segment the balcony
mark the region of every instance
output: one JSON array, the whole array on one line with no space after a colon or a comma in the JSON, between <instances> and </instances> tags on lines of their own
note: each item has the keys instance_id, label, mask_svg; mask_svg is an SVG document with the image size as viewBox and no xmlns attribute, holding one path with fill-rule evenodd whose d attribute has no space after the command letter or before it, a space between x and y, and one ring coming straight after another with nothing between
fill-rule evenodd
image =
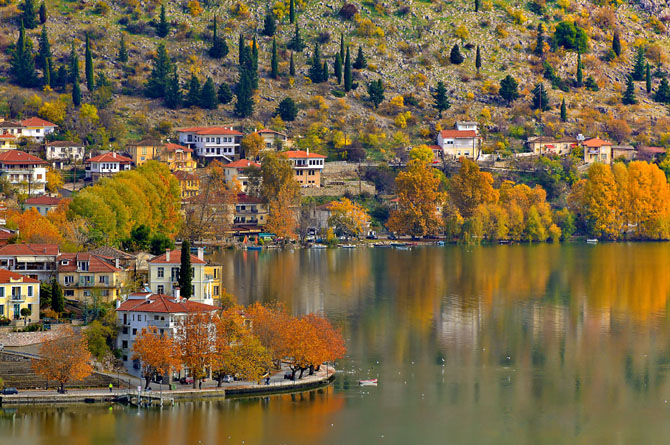
<instances>
[{"instance_id":1,"label":"balcony","mask_svg":"<svg viewBox=\"0 0 670 445\"><path fill-rule=\"evenodd\" d=\"M11 301L14 302L24 302L26 299L26 295L20 294L17 295L13 294L11 296Z\"/></svg>"},{"instance_id":2,"label":"balcony","mask_svg":"<svg viewBox=\"0 0 670 445\"><path fill-rule=\"evenodd\" d=\"M170 329L174 328L174 323L169 321L170 320L148 320L147 323L148 326L153 326L159 329Z\"/></svg>"}]
</instances>

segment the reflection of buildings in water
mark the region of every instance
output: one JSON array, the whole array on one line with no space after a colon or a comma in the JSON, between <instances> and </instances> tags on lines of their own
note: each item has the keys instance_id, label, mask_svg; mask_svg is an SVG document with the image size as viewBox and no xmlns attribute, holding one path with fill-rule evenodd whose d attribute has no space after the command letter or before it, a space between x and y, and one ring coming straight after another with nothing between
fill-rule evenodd
<instances>
[{"instance_id":1,"label":"reflection of buildings in water","mask_svg":"<svg viewBox=\"0 0 670 445\"><path fill-rule=\"evenodd\" d=\"M474 346L478 343L479 337L479 333L482 327L482 318L481 303L476 307L470 307L464 308L456 298L451 298L445 302L437 313L436 334L438 344L443 348L456 345L463 346L470 345Z\"/></svg>"}]
</instances>

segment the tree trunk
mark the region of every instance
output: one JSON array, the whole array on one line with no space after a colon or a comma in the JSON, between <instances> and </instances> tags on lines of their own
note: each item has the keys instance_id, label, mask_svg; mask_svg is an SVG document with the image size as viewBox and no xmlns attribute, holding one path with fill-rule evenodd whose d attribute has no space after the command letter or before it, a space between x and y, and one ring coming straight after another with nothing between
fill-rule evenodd
<instances>
[{"instance_id":1,"label":"tree trunk","mask_svg":"<svg viewBox=\"0 0 670 445\"><path fill-rule=\"evenodd\" d=\"M193 380L193 389L196 389L196 384L197 380L194 375Z\"/></svg>"},{"instance_id":2,"label":"tree trunk","mask_svg":"<svg viewBox=\"0 0 670 445\"><path fill-rule=\"evenodd\" d=\"M309 375L313 375L314 373L314 365L310 365L309 370Z\"/></svg>"},{"instance_id":3,"label":"tree trunk","mask_svg":"<svg viewBox=\"0 0 670 445\"><path fill-rule=\"evenodd\" d=\"M298 378L299 379L301 379L306 368L302 367L300 369L300 374Z\"/></svg>"},{"instance_id":4,"label":"tree trunk","mask_svg":"<svg viewBox=\"0 0 670 445\"><path fill-rule=\"evenodd\" d=\"M150 381L150 376L145 376L145 390L147 390L149 389Z\"/></svg>"}]
</instances>

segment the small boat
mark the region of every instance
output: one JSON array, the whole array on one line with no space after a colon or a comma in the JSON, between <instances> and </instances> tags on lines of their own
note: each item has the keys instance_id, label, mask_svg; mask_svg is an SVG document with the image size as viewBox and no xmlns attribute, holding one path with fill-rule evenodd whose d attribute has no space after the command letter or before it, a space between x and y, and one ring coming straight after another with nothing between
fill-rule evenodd
<instances>
[{"instance_id":1,"label":"small boat","mask_svg":"<svg viewBox=\"0 0 670 445\"><path fill-rule=\"evenodd\" d=\"M253 251L260 251L262 250L262 246L258 246L250 245L251 246L246 246L246 250Z\"/></svg>"},{"instance_id":2,"label":"small boat","mask_svg":"<svg viewBox=\"0 0 670 445\"><path fill-rule=\"evenodd\" d=\"M364 380L359 380L359 382L358 382L360 386L377 386L378 382L378 380L376 379L366 379Z\"/></svg>"},{"instance_id":3,"label":"small boat","mask_svg":"<svg viewBox=\"0 0 670 445\"><path fill-rule=\"evenodd\" d=\"M598 239L594 238L590 239L588 239L586 240L587 244L596 244L598 243Z\"/></svg>"},{"instance_id":4,"label":"small boat","mask_svg":"<svg viewBox=\"0 0 670 445\"><path fill-rule=\"evenodd\" d=\"M373 247L374 246L376 248L390 248L392 247L391 244L383 243L374 243Z\"/></svg>"},{"instance_id":5,"label":"small boat","mask_svg":"<svg viewBox=\"0 0 670 445\"><path fill-rule=\"evenodd\" d=\"M412 246L411 245L403 244L395 244L392 246L396 249L401 250L411 250Z\"/></svg>"},{"instance_id":6,"label":"small boat","mask_svg":"<svg viewBox=\"0 0 670 445\"><path fill-rule=\"evenodd\" d=\"M437 241L436 244L438 246L445 246L445 242L443 241Z\"/></svg>"},{"instance_id":7,"label":"small boat","mask_svg":"<svg viewBox=\"0 0 670 445\"><path fill-rule=\"evenodd\" d=\"M313 244L311 247L311 248L316 249L326 249L327 247L326 245L320 244Z\"/></svg>"},{"instance_id":8,"label":"small boat","mask_svg":"<svg viewBox=\"0 0 670 445\"><path fill-rule=\"evenodd\" d=\"M351 244L343 244L339 246L342 248L351 249L357 248L356 247L358 246Z\"/></svg>"}]
</instances>

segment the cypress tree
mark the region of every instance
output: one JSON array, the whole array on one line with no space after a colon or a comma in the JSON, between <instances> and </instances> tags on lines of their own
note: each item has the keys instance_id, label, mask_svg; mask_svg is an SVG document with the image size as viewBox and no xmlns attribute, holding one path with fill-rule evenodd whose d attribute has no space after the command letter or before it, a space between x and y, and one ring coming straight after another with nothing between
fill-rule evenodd
<instances>
[{"instance_id":1,"label":"cypress tree","mask_svg":"<svg viewBox=\"0 0 670 445\"><path fill-rule=\"evenodd\" d=\"M169 26L167 22L166 15L165 6L163 3L161 6L160 18L156 31L158 36L162 38L166 37L168 34L169 30Z\"/></svg>"},{"instance_id":2,"label":"cypress tree","mask_svg":"<svg viewBox=\"0 0 670 445\"><path fill-rule=\"evenodd\" d=\"M42 31L40 36L38 56L36 60L36 66L44 70L45 66L44 61L47 60L51 63L52 57L52 52L51 54L50 44L47 33L46 26L42 26ZM53 64L49 63L50 67Z\"/></svg>"},{"instance_id":3,"label":"cypress tree","mask_svg":"<svg viewBox=\"0 0 670 445\"><path fill-rule=\"evenodd\" d=\"M214 17L212 45L209 50L209 56L216 59L220 58L224 58L228 54L229 50L227 43L226 44L225 39L219 38L218 33L217 19Z\"/></svg>"},{"instance_id":4,"label":"cypress tree","mask_svg":"<svg viewBox=\"0 0 670 445\"><path fill-rule=\"evenodd\" d=\"M184 240L181 246L181 254L180 259L181 261L178 281L180 288L180 296L188 300L193 296L192 281L192 271L190 253L190 245L188 241Z\"/></svg>"},{"instance_id":5,"label":"cypress tree","mask_svg":"<svg viewBox=\"0 0 670 445\"><path fill-rule=\"evenodd\" d=\"M646 90L647 94L650 94L652 89L651 75L650 70L650 66L648 62L647 61L646 68L645 78L646 84Z\"/></svg>"},{"instance_id":6,"label":"cypress tree","mask_svg":"<svg viewBox=\"0 0 670 445\"><path fill-rule=\"evenodd\" d=\"M42 63L43 65L43 86L47 87L45 86L51 87L51 65L50 60L45 58Z\"/></svg>"},{"instance_id":7,"label":"cypress tree","mask_svg":"<svg viewBox=\"0 0 670 445\"><path fill-rule=\"evenodd\" d=\"M438 112L438 116L441 117L443 111L445 111L449 109L451 105L449 100L447 96L447 91L443 81L439 81L437 85L436 91L434 95L435 102L434 106Z\"/></svg>"},{"instance_id":8,"label":"cypress tree","mask_svg":"<svg viewBox=\"0 0 670 445\"><path fill-rule=\"evenodd\" d=\"M367 62L365 57L363 53L362 46L359 46L357 56L353 66L354 69L362 69L366 67L367 66Z\"/></svg>"},{"instance_id":9,"label":"cypress tree","mask_svg":"<svg viewBox=\"0 0 670 445\"><path fill-rule=\"evenodd\" d=\"M289 20L292 25L295 21L295 2L294 0L290 0L289 9Z\"/></svg>"},{"instance_id":10,"label":"cypress tree","mask_svg":"<svg viewBox=\"0 0 670 445\"><path fill-rule=\"evenodd\" d=\"M323 82L323 65L321 61L320 54L320 48L317 42L312 56L311 63L309 70L309 77L313 83L318 83Z\"/></svg>"},{"instance_id":11,"label":"cypress tree","mask_svg":"<svg viewBox=\"0 0 670 445\"><path fill-rule=\"evenodd\" d=\"M353 86L352 69L351 63L350 52L349 47L347 47L344 70L344 84L345 92L350 92Z\"/></svg>"},{"instance_id":12,"label":"cypress tree","mask_svg":"<svg viewBox=\"0 0 670 445\"><path fill-rule=\"evenodd\" d=\"M251 48L251 54L249 71L251 76L252 84L252 89L255 90L258 88L258 47L256 39L254 35Z\"/></svg>"},{"instance_id":13,"label":"cypress tree","mask_svg":"<svg viewBox=\"0 0 670 445\"><path fill-rule=\"evenodd\" d=\"M475 0L474 8L475 12L478 12L480 8L480 0Z\"/></svg>"},{"instance_id":14,"label":"cypress tree","mask_svg":"<svg viewBox=\"0 0 670 445\"><path fill-rule=\"evenodd\" d=\"M637 98L636 100L635 93L633 79L630 74L627 78L626 89L622 96L622 103L625 105L632 105L637 103Z\"/></svg>"},{"instance_id":15,"label":"cypress tree","mask_svg":"<svg viewBox=\"0 0 670 445\"><path fill-rule=\"evenodd\" d=\"M52 69L52 71L54 74L53 78L50 84L55 87L64 88L68 81L68 75L67 68L63 65L61 65L58 70Z\"/></svg>"},{"instance_id":16,"label":"cypress tree","mask_svg":"<svg viewBox=\"0 0 670 445\"><path fill-rule=\"evenodd\" d=\"M549 99L545 88L542 82L539 82L535 87L533 91L533 97L532 101L531 108L537 110L546 111L550 109Z\"/></svg>"},{"instance_id":17,"label":"cypress tree","mask_svg":"<svg viewBox=\"0 0 670 445\"><path fill-rule=\"evenodd\" d=\"M541 57L543 55L544 51L544 27L542 23L539 23L537 27L537 35L536 46L534 52L534 54Z\"/></svg>"},{"instance_id":18,"label":"cypress tree","mask_svg":"<svg viewBox=\"0 0 670 445\"><path fill-rule=\"evenodd\" d=\"M637 53L634 66L631 74L633 81L640 81L644 80L645 72L645 62L644 58L645 54L644 47L640 46Z\"/></svg>"},{"instance_id":19,"label":"cypress tree","mask_svg":"<svg viewBox=\"0 0 670 445\"><path fill-rule=\"evenodd\" d=\"M233 97L233 94L230 88L227 83L222 83L219 88L217 93L217 97L220 103L225 104L227 104L231 102Z\"/></svg>"},{"instance_id":20,"label":"cypress tree","mask_svg":"<svg viewBox=\"0 0 670 445\"><path fill-rule=\"evenodd\" d=\"M125 39L125 34L123 33L122 32L117 59L118 61L122 63L126 63L128 60L128 53L126 48Z\"/></svg>"},{"instance_id":21,"label":"cypress tree","mask_svg":"<svg viewBox=\"0 0 670 445\"><path fill-rule=\"evenodd\" d=\"M342 61L341 57L339 53L337 53L335 57L334 72L337 82L338 85L342 83L342 73L343 75L342 68Z\"/></svg>"},{"instance_id":22,"label":"cypress tree","mask_svg":"<svg viewBox=\"0 0 670 445\"><path fill-rule=\"evenodd\" d=\"M25 32L25 28L22 21L18 40L12 53L11 68L11 73L16 84L23 87L33 87L36 83L35 62L32 53L32 45L26 36Z\"/></svg>"},{"instance_id":23,"label":"cypress tree","mask_svg":"<svg viewBox=\"0 0 670 445\"><path fill-rule=\"evenodd\" d=\"M32 29L36 27L38 23L37 22L36 9L35 4L35 0L25 0L21 7L22 11L22 17L23 25L28 29Z\"/></svg>"},{"instance_id":24,"label":"cypress tree","mask_svg":"<svg viewBox=\"0 0 670 445\"><path fill-rule=\"evenodd\" d=\"M244 40L245 40L242 34L239 34L238 43L238 63L241 65L243 63L244 49L245 44Z\"/></svg>"},{"instance_id":25,"label":"cypress tree","mask_svg":"<svg viewBox=\"0 0 670 445\"><path fill-rule=\"evenodd\" d=\"M47 11L45 3L43 1L40 6L39 11L39 20L40 24L45 24L47 20Z\"/></svg>"},{"instance_id":26,"label":"cypress tree","mask_svg":"<svg viewBox=\"0 0 670 445\"><path fill-rule=\"evenodd\" d=\"M500 83L499 94L508 105L519 97L518 87L518 83L514 77L508 74Z\"/></svg>"},{"instance_id":27,"label":"cypress tree","mask_svg":"<svg viewBox=\"0 0 670 445\"><path fill-rule=\"evenodd\" d=\"M459 64L463 63L464 59L463 55L461 54L460 49L458 44L455 44L452 48L450 54L450 63L458 65Z\"/></svg>"},{"instance_id":28,"label":"cypress tree","mask_svg":"<svg viewBox=\"0 0 670 445\"><path fill-rule=\"evenodd\" d=\"M249 47L245 45L243 48L241 58L242 62L239 67L239 79L236 91L237 100L235 106L234 112L239 117L250 117L253 113L253 102L252 97L254 88L253 87L252 60L252 56Z\"/></svg>"},{"instance_id":29,"label":"cypress tree","mask_svg":"<svg viewBox=\"0 0 670 445\"><path fill-rule=\"evenodd\" d=\"M60 315L65 309L65 305L64 300L63 291L56 277L53 277L51 284L51 309Z\"/></svg>"},{"instance_id":30,"label":"cypress tree","mask_svg":"<svg viewBox=\"0 0 670 445\"><path fill-rule=\"evenodd\" d=\"M373 103L374 108L377 109L379 105L384 99L384 87L381 79L376 80L378 81L373 81L368 84L368 92L369 98Z\"/></svg>"},{"instance_id":31,"label":"cypress tree","mask_svg":"<svg viewBox=\"0 0 670 445\"><path fill-rule=\"evenodd\" d=\"M279 77L278 68L278 58L277 51L276 38L273 38L272 52L271 65L271 75L270 73L271 78L276 79Z\"/></svg>"},{"instance_id":32,"label":"cypress tree","mask_svg":"<svg viewBox=\"0 0 670 445\"><path fill-rule=\"evenodd\" d=\"M324 60L322 70L322 82L327 82L329 78L329 72L327 60Z\"/></svg>"},{"instance_id":33,"label":"cypress tree","mask_svg":"<svg viewBox=\"0 0 670 445\"><path fill-rule=\"evenodd\" d=\"M291 52L290 56L290 60L289 73L291 77L294 77L296 73L295 69L293 52Z\"/></svg>"},{"instance_id":34,"label":"cypress tree","mask_svg":"<svg viewBox=\"0 0 670 445\"><path fill-rule=\"evenodd\" d=\"M283 120L287 122L294 121L297 116L298 110L296 105L294 101L289 97L287 97L281 101L274 114L280 116Z\"/></svg>"},{"instance_id":35,"label":"cypress tree","mask_svg":"<svg viewBox=\"0 0 670 445\"><path fill-rule=\"evenodd\" d=\"M345 45L343 33L341 33L340 49L340 53L339 51L341 61L343 64L345 57Z\"/></svg>"},{"instance_id":36,"label":"cypress tree","mask_svg":"<svg viewBox=\"0 0 670 445\"><path fill-rule=\"evenodd\" d=\"M189 85L186 97L186 106L200 106L201 90L200 83L197 77L193 74L192 74Z\"/></svg>"},{"instance_id":37,"label":"cypress tree","mask_svg":"<svg viewBox=\"0 0 670 445\"><path fill-rule=\"evenodd\" d=\"M88 90L92 92L95 88L94 71L93 65L92 54L90 47L90 41L88 33L86 35L85 58L85 73L87 84Z\"/></svg>"},{"instance_id":38,"label":"cypress tree","mask_svg":"<svg viewBox=\"0 0 670 445\"><path fill-rule=\"evenodd\" d=\"M271 37L269 36L274 36L276 32L276 23L274 15L271 11L268 11L264 19L264 25L263 34L266 36Z\"/></svg>"},{"instance_id":39,"label":"cypress tree","mask_svg":"<svg viewBox=\"0 0 670 445\"><path fill-rule=\"evenodd\" d=\"M582 87L583 85L583 76L582 67L581 56L581 52L578 52L577 70L576 77L576 86L578 87Z\"/></svg>"},{"instance_id":40,"label":"cypress tree","mask_svg":"<svg viewBox=\"0 0 670 445\"><path fill-rule=\"evenodd\" d=\"M172 63L162 42L158 44L157 53L153 60L153 68L145 87L145 94L151 98L160 98L165 96L166 88L168 82L169 76L172 72Z\"/></svg>"},{"instance_id":41,"label":"cypress tree","mask_svg":"<svg viewBox=\"0 0 670 445\"><path fill-rule=\"evenodd\" d=\"M612 49L618 58L621 54L621 48L620 35L618 30L615 30L613 35L612 48Z\"/></svg>"},{"instance_id":42,"label":"cypress tree","mask_svg":"<svg viewBox=\"0 0 670 445\"><path fill-rule=\"evenodd\" d=\"M476 51L476 55L475 64L478 75L479 74L481 66L482 66L480 50L480 46L478 44Z\"/></svg>"},{"instance_id":43,"label":"cypress tree","mask_svg":"<svg viewBox=\"0 0 670 445\"><path fill-rule=\"evenodd\" d=\"M218 105L218 101L217 92L213 81L211 77L207 77L206 81L202 88L200 95L200 106L205 109L216 109Z\"/></svg>"},{"instance_id":44,"label":"cypress tree","mask_svg":"<svg viewBox=\"0 0 670 445\"><path fill-rule=\"evenodd\" d=\"M560 118L562 122L566 122L567 120L567 109L566 107L565 98L563 97L560 109Z\"/></svg>"},{"instance_id":45,"label":"cypress tree","mask_svg":"<svg viewBox=\"0 0 670 445\"><path fill-rule=\"evenodd\" d=\"M661 103L670 103L670 85L668 82L667 78L663 77L661 81L657 90L654 96L654 101Z\"/></svg>"},{"instance_id":46,"label":"cypress tree","mask_svg":"<svg viewBox=\"0 0 670 445\"><path fill-rule=\"evenodd\" d=\"M81 103L81 93L79 81L79 77L73 79L72 97L73 105L78 108Z\"/></svg>"},{"instance_id":47,"label":"cypress tree","mask_svg":"<svg viewBox=\"0 0 670 445\"><path fill-rule=\"evenodd\" d=\"M287 45L288 48L293 50L296 51L301 52L305 47L305 45L300 35L300 31L297 21L295 24L295 31L294 35Z\"/></svg>"},{"instance_id":48,"label":"cypress tree","mask_svg":"<svg viewBox=\"0 0 670 445\"><path fill-rule=\"evenodd\" d=\"M181 107L183 99L176 64L172 67L172 74L167 85L164 100L165 106L172 109L177 109Z\"/></svg>"},{"instance_id":49,"label":"cypress tree","mask_svg":"<svg viewBox=\"0 0 670 445\"><path fill-rule=\"evenodd\" d=\"M80 81L79 62L78 56L75 50L74 41L71 45L70 62L69 76L70 82L74 82L75 80Z\"/></svg>"}]
</instances>

